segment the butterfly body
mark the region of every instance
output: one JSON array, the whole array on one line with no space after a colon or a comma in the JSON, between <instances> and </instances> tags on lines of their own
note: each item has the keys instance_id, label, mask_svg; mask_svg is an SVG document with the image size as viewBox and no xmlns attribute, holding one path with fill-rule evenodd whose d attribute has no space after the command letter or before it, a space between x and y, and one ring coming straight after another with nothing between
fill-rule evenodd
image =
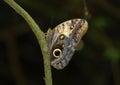
<instances>
[{"instance_id":1,"label":"butterfly body","mask_svg":"<svg viewBox=\"0 0 120 85\"><path fill-rule=\"evenodd\" d=\"M58 69L62 69L67 66L73 55L75 51L76 46L77 46L80 41L82 37L85 33L87 31L88 25L87 21L83 19L71 19L73 20L69 20L64 22L60 24L54 28L52 29L54 30L49 29L47 33L46 40L48 44L50 57L51 57L51 64L54 68Z\"/></svg>"}]
</instances>

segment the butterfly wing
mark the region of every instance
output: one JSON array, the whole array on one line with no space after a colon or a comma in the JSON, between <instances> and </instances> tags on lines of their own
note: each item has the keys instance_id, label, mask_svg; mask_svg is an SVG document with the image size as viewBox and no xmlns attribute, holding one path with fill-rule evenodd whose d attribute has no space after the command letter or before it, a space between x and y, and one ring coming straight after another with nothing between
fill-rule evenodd
<instances>
[{"instance_id":1,"label":"butterfly wing","mask_svg":"<svg viewBox=\"0 0 120 85\"><path fill-rule=\"evenodd\" d=\"M47 33L47 41L50 53L51 59L51 64L54 68L58 69L62 69L67 66L73 55L75 51L76 46L77 46L80 41L82 37L85 33L87 31L88 25L87 21L86 21L83 19L71 19L73 20L69 20L60 24L57 26L52 30Z\"/></svg>"}]
</instances>

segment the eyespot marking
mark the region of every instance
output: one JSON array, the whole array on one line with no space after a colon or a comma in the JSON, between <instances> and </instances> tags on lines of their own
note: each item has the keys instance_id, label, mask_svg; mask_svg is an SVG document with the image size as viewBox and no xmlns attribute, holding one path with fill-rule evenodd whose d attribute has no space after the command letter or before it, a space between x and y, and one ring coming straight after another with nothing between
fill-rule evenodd
<instances>
[{"instance_id":1,"label":"eyespot marking","mask_svg":"<svg viewBox=\"0 0 120 85\"><path fill-rule=\"evenodd\" d=\"M59 37L60 40L63 40L65 37L64 33L63 35L62 33Z\"/></svg>"},{"instance_id":2,"label":"eyespot marking","mask_svg":"<svg viewBox=\"0 0 120 85\"><path fill-rule=\"evenodd\" d=\"M58 58L62 55L62 53L61 49L57 48L53 50L53 57Z\"/></svg>"}]
</instances>

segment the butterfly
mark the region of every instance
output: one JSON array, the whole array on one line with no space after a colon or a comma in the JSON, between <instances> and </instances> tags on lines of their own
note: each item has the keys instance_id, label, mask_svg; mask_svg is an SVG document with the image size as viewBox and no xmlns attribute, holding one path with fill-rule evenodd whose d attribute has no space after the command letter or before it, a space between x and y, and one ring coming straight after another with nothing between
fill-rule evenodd
<instances>
[{"instance_id":1,"label":"butterfly","mask_svg":"<svg viewBox=\"0 0 120 85\"><path fill-rule=\"evenodd\" d=\"M80 43L81 39L86 32L88 28L88 24L86 20L85 19L81 19L77 18L78 19L72 19L64 22L56 26L55 28L51 29L49 28L46 34L46 41L48 45L50 57L51 59L51 64L54 68L59 69L64 69L69 63L76 49L75 49L78 45Z\"/></svg>"}]
</instances>

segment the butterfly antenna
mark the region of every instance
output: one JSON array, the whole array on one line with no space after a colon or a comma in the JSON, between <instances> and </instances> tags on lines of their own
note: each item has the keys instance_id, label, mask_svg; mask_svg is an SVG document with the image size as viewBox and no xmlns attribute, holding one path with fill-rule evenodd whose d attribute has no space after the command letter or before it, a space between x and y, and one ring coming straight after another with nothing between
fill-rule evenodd
<instances>
[{"instance_id":1,"label":"butterfly antenna","mask_svg":"<svg viewBox=\"0 0 120 85\"><path fill-rule=\"evenodd\" d=\"M52 27L54 16L52 16L51 19L50 24L50 28L52 28Z\"/></svg>"},{"instance_id":2,"label":"butterfly antenna","mask_svg":"<svg viewBox=\"0 0 120 85\"><path fill-rule=\"evenodd\" d=\"M88 8L86 2L86 0L83 0L84 8L84 18L87 19L89 18L89 13Z\"/></svg>"}]
</instances>

